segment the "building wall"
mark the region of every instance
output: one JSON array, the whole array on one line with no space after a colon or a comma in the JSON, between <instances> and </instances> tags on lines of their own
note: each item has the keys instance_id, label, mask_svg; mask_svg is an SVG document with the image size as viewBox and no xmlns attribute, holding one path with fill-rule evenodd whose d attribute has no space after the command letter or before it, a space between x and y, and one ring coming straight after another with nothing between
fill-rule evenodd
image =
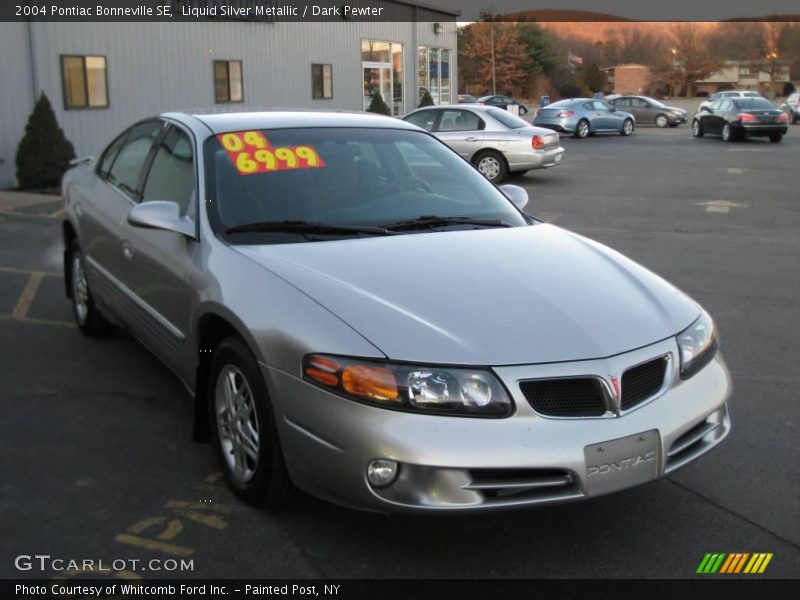
<instances>
[{"instance_id":1,"label":"building wall","mask_svg":"<svg viewBox=\"0 0 800 600\"><path fill-rule=\"evenodd\" d=\"M643 67L629 68L623 67L614 69L614 93L619 94L641 94L649 82L651 77L650 69Z\"/></svg>"},{"instance_id":2,"label":"building wall","mask_svg":"<svg viewBox=\"0 0 800 600\"><path fill-rule=\"evenodd\" d=\"M451 88L457 91L457 35L455 19L440 21L443 31L435 35L432 22L385 22L373 23L349 21L292 23L273 23L230 21L163 23L68 23L0 24L0 56L4 57L0 74L0 101L5 108L0 117L0 155L6 162L0 166L0 187L13 186L13 157L25 123L33 105L34 74L36 90L48 94L60 123L79 156L95 154L127 125L139 119L169 110L214 106L213 60L234 59L243 61L244 103L236 106L259 107L362 109L361 39L403 43L405 111L417 107L417 46L424 45L451 48ZM109 108L64 110L60 60L61 54L106 55ZM312 100L311 63L332 63L333 79L333 100ZM27 31L32 33L33 67L28 52ZM13 115L4 113L10 105Z\"/></svg>"},{"instance_id":3,"label":"building wall","mask_svg":"<svg viewBox=\"0 0 800 600\"><path fill-rule=\"evenodd\" d=\"M23 134L26 121L33 106L34 100L32 73L29 67L30 63L28 39L28 24L17 22L0 22L0 101L2 108L0 112L0 188L13 184L15 176L15 157L17 145Z\"/></svg>"}]
</instances>

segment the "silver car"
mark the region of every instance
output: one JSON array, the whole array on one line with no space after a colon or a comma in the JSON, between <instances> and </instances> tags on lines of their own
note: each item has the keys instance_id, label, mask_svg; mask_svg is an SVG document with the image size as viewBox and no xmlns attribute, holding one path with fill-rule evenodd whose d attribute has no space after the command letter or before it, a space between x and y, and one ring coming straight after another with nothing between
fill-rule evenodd
<instances>
[{"instance_id":1,"label":"silver car","mask_svg":"<svg viewBox=\"0 0 800 600\"><path fill-rule=\"evenodd\" d=\"M533 121L533 125L555 130L562 133L570 133L581 139L596 133L618 133L624 136L629 136L633 134L635 127L635 119L632 114L619 110L602 100L587 98L560 100L537 110Z\"/></svg>"},{"instance_id":2,"label":"silver car","mask_svg":"<svg viewBox=\"0 0 800 600\"><path fill-rule=\"evenodd\" d=\"M409 113L403 119L432 133L470 162L488 179L494 183L499 183L510 173L521 175L529 170L546 168L557 165L562 161L564 153L558 134L531 125L522 119L501 108L478 105L460 105L422 108Z\"/></svg>"},{"instance_id":3,"label":"silver car","mask_svg":"<svg viewBox=\"0 0 800 600\"><path fill-rule=\"evenodd\" d=\"M572 501L618 491L662 477L710 450L728 434L730 378L717 346L714 322L700 306L666 281L607 247L524 214L527 193L517 186L495 187L432 135L401 121L377 115L305 112L169 113L132 125L99 155L72 168L63 179L66 283L80 331L92 336L123 327L131 332L176 374L193 396L196 438L213 439L227 482L243 500L276 506L287 502L295 486L332 502L374 511L477 511Z\"/></svg>"}]
</instances>

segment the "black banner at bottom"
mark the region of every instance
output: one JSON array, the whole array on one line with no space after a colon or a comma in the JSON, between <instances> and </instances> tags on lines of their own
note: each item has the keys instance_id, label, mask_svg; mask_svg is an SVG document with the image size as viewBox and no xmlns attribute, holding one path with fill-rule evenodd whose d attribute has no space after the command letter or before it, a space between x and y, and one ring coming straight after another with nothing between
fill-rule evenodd
<instances>
[{"instance_id":1,"label":"black banner at bottom","mask_svg":"<svg viewBox=\"0 0 800 600\"><path fill-rule=\"evenodd\" d=\"M197 580L154 580L90 579L78 576L41 580L3 580L0 598L92 599L132 598L215 599L291 598L296 599L326 598L332 600L383 600L436 599L481 600L529 598L556 599L593 599L635 597L653 600L660 598L689 598L701 596L705 599L724 598L784 598L794 597L796 581L743 578L706 577L688 580L416 580L249 580L245 579Z\"/></svg>"}]
</instances>

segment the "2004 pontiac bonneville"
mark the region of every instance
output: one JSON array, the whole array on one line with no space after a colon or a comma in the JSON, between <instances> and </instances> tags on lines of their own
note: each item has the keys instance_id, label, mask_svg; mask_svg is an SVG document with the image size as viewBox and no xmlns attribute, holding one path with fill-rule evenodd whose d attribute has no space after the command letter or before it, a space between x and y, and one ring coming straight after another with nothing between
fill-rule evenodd
<instances>
[{"instance_id":1,"label":"2004 pontiac bonneville","mask_svg":"<svg viewBox=\"0 0 800 600\"><path fill-rule=\"evenodd\" d=\"M725 403L732 389L710 316L685 294L647 270L606 247L522 213L528 194L517 186L494 187L477 170L428 133L402 121L366 114L307 112L242 112L238 113L170 113L134 124L95 158L80 163L63 178L66 282L80 330L94 336L123 325L177 374L194 396L196 423L210 425L228 483L244 500L276 506L286 501L294 486L336 503L377 511L485 510L569 501L620 490L666 475L713 448L731 427Z\"/></svg>"}]
</instances>

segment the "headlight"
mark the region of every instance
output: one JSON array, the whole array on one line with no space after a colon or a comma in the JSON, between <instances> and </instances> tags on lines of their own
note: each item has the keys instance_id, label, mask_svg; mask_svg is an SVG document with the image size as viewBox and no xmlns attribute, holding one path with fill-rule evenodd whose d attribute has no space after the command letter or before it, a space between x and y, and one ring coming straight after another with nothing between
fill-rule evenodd
<instances>
[{"instance_id":1,"label":"headlight","mask_svg":"<svg viewBox=\"0 0 800 600\"><path fill-rule=\"evenodd\" d=\"M710 362L716 353L717 345L715 326L710 316L704 310L700 317L691 325L677 336L677 340L680 352L680 366L681 378L687 379L696 373Z\"/></svg>"},{"instance_id":2,"label":"headlight","mask_svg":"<svg viewBox=\"0 0 800 600\"><path fill-rule=\"evenodd\" d=\"M325 355L309 355L304 358L303 373L305 378L333 392L350 399L390 409L431 414L490 417L506 417L512 413L513 405L510 398L496 377L489 370L442 367L427 365L409 365Z\"/></svg>"}]
</instances>

